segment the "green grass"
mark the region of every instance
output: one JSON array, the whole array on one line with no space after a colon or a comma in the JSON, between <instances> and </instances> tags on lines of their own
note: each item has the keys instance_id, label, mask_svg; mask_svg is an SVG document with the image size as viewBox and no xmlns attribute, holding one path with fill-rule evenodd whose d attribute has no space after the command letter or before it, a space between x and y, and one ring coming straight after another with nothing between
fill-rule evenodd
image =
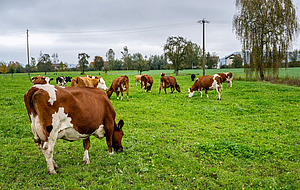
<instances>
[{"instance_id":1,"label":"green grass","mask_svg":"<svg viewBox=\"0 0 300 190\"><path fill-rule=\"evenodd\" d=\"M13 79L9 75L0 77L0 85L1 89L0 98L0 189L156 189L290 189L300 189L299 177L300 109L300 87L280 85L262 82L233 81L233 88L227 88L227 84L223 86L221 101L217 101L217 94L214 90L208 92L210 99L200 97L200 93L196 93L192 98L188 98L187 90L193 83L190 79L189 73L202 73L202 70L183 70L176 78L183 92L171 94L158 93L159 87L160 71L148 71L144 73L153 75L154 83L151 93L141 93L140 86L135 86L134 77L136 71L120 71L101 73L109 88L113 79L123 74L128 74L130 82L129 86L129 102L117 100L115 94L111 96L111 101L117 113L117 120L123 119L125 123L123 140L124 152L110 156L105 141L91 137L90 159L92 164L86 165L82 162L83 148L81 141L69 142L59 139L55 145L54 158L59 167L57 175L47 175L46 164L44 156L33 141L30 125L23 100L23 95L31 86L27 74L16 74ZM217 70L221 72L233 71L234 76L243 74L242 69L236 70ZM207 70L207 74L214 74L216 70ZM172 70L165 72L169 75L174 75ZM292 69L289 75L298 75ZM62 73L76 76L78 73ZM99 72L88 72L93 75ZM49 76L56 77L50 72Z\"/></svg>"}]
</instances>

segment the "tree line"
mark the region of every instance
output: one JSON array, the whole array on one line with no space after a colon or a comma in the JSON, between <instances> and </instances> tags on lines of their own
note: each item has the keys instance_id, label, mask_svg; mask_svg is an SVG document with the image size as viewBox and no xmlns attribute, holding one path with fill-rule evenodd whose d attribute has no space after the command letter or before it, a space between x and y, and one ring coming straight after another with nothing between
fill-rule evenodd
<instances>
[{"instance_id":1,"label":"tree line","mask_svg":"<svg viewBox=\"0 0 300 190\"><path fill-rule=\"evenodd\" d=\"M172 69L178 75L178 71L184 69L193 69L202 67L202 50L200 46L179 36L174 38L173 36L168 38L167 42L164 46L164 54L160 55L156 55L144 56L139 52L131 54L127 46L125 46L121 52L122 58L117 60L113 49L109 49L106 53L104 58L101 56L95 56L91 62L89 62L90 56L86 53L78 53L78 63L76 68L69 68L67 63L59 61L57 52L51 56L48 54L44 54L40 51L40 56L37 61L34 57L31 57L30 64L23 67L18 61L12 61L7 64L1 62L0 73L10 73L12 74L22 72L44 72L44 73L56 71L75 71L73 70L81 71L82 75L86 71L102 71L106 72L112 70L137 70L141 75L143 71L151 70ZM212 54L208 52L206 55L206 62L207 68L215 68L218 63L218 56L214 53Z\"/></svg>"}]
</instances>

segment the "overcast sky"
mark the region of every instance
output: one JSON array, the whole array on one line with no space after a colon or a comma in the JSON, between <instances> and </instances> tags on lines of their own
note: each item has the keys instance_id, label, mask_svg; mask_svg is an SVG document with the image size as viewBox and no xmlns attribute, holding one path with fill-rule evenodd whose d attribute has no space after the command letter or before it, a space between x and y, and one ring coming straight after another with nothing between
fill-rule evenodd
<instances>
[{"instance_id":1,"label":"overcast sky","mask_svg":"<svg viewBox=\"0 0 300 190\"><path fill-rule=\"evenodd\" d=\"M27 64L26 41L26 30L29 30L30 57L34 57L38 60L40 53L52 55L53 53L57 53L60 61L66 62L69 64L78 64L78 53L87 53L90 57L89 61L93 61L94 56L98 55L106 59L105 54L111 47L116 54L117 59L121 59L121 52L124 46L127 46L130 54L140 52L143 56L160 55L163 53L163 46L169 36L181 36L196 43L202 47L202 25L196 22L204 18L211 22L205 25L206 33L206 51L215 52L221 58L234 52L241 50L241 44L236 38L235 34L232 28L232 23L233 17L236 12L235 4L235 0L208 0L210 1L199 0L88 0L0 0L0 61L8 62L11 61L17 61L23 64ZM300 49L300 36L293 44L293 49ZM297 14L298 20L300 13L299 9L300 3L298 0L293 0L297 10Z\"/></svg>"}]
</instances>

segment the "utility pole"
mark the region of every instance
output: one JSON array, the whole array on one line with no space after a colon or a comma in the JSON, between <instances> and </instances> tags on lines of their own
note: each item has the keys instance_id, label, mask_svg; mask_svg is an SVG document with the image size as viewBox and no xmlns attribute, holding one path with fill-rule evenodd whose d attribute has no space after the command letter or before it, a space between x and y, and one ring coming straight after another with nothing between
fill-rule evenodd
<instances>
[{"instance_id":1,"label":"utility pole","mask_svg":"<svg viewBox=\"0 0 300 190\"><path fill-rule=\"evenodd\" d=\"M30 70L29 57L29 32L27 28L27 53L28 67L28 76L30 80Z\"/></svg>"},{"instance_id":2,"label":"utility pole","mask_svg":"<svg viewBox=\"0 0 300 190\"><path fill-rule=\"evenodd\" d=\"M205 23L210 23L210 21L208 21L203 18L203 19L198 21L198 23L204 24L203 25L203 76L205 76Z\"/></svg>"}]
</instances>

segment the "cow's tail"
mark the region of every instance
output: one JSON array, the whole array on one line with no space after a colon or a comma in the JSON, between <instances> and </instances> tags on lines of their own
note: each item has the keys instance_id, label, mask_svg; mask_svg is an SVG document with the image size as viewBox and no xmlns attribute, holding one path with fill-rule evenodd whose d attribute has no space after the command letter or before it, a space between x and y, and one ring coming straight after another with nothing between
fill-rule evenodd
<instances>
[{"instance_id":1,"label":"cow's tail","mask_svg":"<svg viewBox=\"0 0 300 190\"><path fill-rule=\"evenodd\" d=\"M30 115L30 113L37 114L33 104L33 97L36 91L40 90L39 89L35 87L32 87L26 94L25 92L24 99L25 104L29 117Z\"/></svg>"}]
</instances>

